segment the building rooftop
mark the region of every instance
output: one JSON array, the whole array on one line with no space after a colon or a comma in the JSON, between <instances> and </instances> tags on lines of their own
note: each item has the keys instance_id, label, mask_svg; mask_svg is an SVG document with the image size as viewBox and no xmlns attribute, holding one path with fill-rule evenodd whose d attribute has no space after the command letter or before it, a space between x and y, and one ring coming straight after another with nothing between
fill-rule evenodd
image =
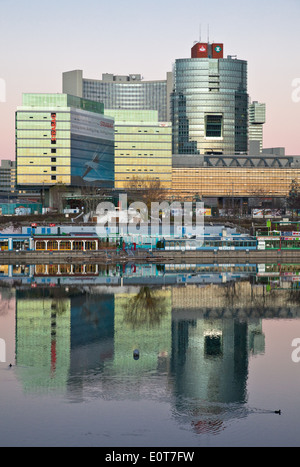
<instances>
[{"instance_id":1,"label":"building rooftop","mask_svg":"<svg viewBox=\"0 0 300 467\"><path fill-rule=\"evenodd\" d=\"M172 159L172 168L198 168L205 167L209 168L213 167L218 168L263 168L300 168L300 156L279 156L275 154L263 154L252 155L248 154L234 155L188 155L179 155L173 154Z\"/></svg>"},{"instance_id":2,"label":"building rooftop","mask_svg":"<svg viewBox=\"0 0 300 467\"><path fill-rule=\"evenodd\" d=\"M92 112L103 114L104 112L104 104L102 103L80 97L74 96L69 94L61 93L52 94L46 93L24 93L22 96L22 103L23 107L37 108L44 107L50 108L53 107L58 107L67 108L71 107Z\"/></svg>"}]
</instances>

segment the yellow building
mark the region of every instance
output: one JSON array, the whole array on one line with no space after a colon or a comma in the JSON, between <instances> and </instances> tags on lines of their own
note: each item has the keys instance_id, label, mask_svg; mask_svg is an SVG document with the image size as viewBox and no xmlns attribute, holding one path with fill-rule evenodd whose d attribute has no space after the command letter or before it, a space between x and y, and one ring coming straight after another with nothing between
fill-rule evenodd
<instances>
[{"instance_id":1,"label":"yellow building","mask_svg":"<svg viewBox=\"0 0 300 467\"><path fill-rule=\"evenodd\" d=\"M171 189L172 167L172 131L171 122L158 122L158 111L150 110L120 110L106 109L105 115L115 118L115 188L129 188L142 187L150 181L158 183L161 188Z\"/></svg>"},{"instance_id":2,"label":"yellow building","mask_svg":"<svg viewBox=\"0 0 300 467\"><path fill-rule=\"evenodd\" d=\"M47 296L43 296L43 292L36 289L36 295L34 298L27 292L19 291L17 295L16 318L16 333L17 337L16 352L17 372L18 378L22 381L23 391L29 392L37 390L42 391L46 391L49 389L66 389L70 365L71 327L71 302L69 298L58 298Z\"/></svg>"},{"instance_id":3,"label":"yellow building","mask_svg":"<svg viewBox=\"0 0 300 467\"><path fill-rule=\"evenodd\" d=\"M258 168L200 167L189 167L181 168L173 167L172 174L172 191L174 195L184 198L191 198L196 194L207 197L286 197L289 192L292 180L300 181L300 169L290 168Z\"/></svg>"},{"instance_id":4,"label":"yellow building","mask_svg":"<svg viewBox=\"0 0 300 467\"><path fill-rule=\"evenodd\" d=\"M112 188L114 181L114 136L113 119L103 116L104 104L65 94L22 94L22 106L17 107L16 118L16 150L17 172L17 184L23 188L35 188L48 187L58 184L80 186L97 183L99 186Z\"/></svg>"}]
</instances>

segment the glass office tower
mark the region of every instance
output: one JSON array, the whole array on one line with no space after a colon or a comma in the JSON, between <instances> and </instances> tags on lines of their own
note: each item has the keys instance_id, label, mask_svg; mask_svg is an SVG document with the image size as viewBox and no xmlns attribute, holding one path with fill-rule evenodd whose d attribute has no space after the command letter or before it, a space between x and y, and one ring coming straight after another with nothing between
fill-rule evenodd
<instances>
[{"instance_id":1,"label":"glass office tower","mask_svg":"<svg viewBox=\"0 0 300 467\"><path fill-rule=\"evenodd\" d=\"M247 82L247 62L230 56L223 58L223 44L197 44L192 49L192 59L176 59L173 72L174 88L172 98L173 152L175 154L231 154L244 152L248 151L248 105Z\"/></svg>"},{"instance_id":2,"label":"glass office tower","mask_svg":"<svg viewBox=\"0 0 300 467\"><path fill-rule=\"evenodd\" d=\"M17 184L26 188L46 187L59 183L72 186L95 185L101 187L113 187L114 181L114 120L103 115L104 107L102 103L95 102L65 94L23 94L23 105L16 110L16 150L17 172Z\"/></svg>"}]
</instances>

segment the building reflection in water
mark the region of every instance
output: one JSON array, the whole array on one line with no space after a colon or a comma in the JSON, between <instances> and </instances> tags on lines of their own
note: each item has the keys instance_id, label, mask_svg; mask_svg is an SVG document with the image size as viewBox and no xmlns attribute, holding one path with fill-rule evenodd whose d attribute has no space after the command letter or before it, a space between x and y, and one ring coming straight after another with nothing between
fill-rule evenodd
<instances>
[{"instance_id":1,"label":"building reflection in water","mask_svg":"<svg viewBox=\"0 0 300 467\"><path fill-rule=\"evenodd\" d=\"M22 380L24 392L41 391L47 391L54 388L64 389L67 383L70 365L70 348L71 336L70 332L71 312L70 299L66 297L64 293L58 289L46 289L22 289L16 291L16 362L18 375Z\"/></svg>"},{"instance_id":2,"label":"building reflection in water","mask_svg":"<svg viewBox=\"0 0 300 467\"><path fill-rule=\"evenodd\" d=\"M272 290L266 293L266 287L255 284L251 279L231 283L160 287L155 289L148 286L90 286L16 287L16 370L24 389L29 392L52 391L62 391L70 402L97 397L108 399L134 399L153 398L170 403L180 424L186 421L197 433L216 432L224 428L228 415L228 407L241 407L247 403L247 382L250 355L264 353L264 337L262 329L262 319L276 317L298 317L298 300L292 299L290 290ZM139 352L139 359L133 359L133 352L137 348ZM230 410L230 417L238 416L238 411Z\"/></svg>"}]
</instances>

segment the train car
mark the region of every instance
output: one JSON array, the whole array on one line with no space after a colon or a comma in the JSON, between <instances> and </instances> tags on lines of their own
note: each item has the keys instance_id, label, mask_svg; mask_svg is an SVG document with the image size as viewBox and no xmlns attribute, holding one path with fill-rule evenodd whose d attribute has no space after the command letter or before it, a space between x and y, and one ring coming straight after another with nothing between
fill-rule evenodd
<instances>
[{"instance_id":1,"label":"train car","mask_svg":"<svg viewBox=\"0 0 300 467\"><path fill-rule=\"evenodd\" d=\"M244 236L236 234L231 236L206 236L202 239L192 239L180 238L164 239L164 248L166 251L173 250L179 250L183 251L190 250L202 250L206 251L223 250L257 250L257 238L249 236Z\"/></svg>"},{"instance_id":2,"label":"train car","mask_svg":"<svg viewBox=\"0 0 300 467\"><path fill-rule=\"evenodd\" d=\"M270 231L268 235L259 235L256 237L257 241L257 248L260 250L275 250L273 249L282 250L300 250L300 232L292 232Z\"/></svg>"}]
</instances>

